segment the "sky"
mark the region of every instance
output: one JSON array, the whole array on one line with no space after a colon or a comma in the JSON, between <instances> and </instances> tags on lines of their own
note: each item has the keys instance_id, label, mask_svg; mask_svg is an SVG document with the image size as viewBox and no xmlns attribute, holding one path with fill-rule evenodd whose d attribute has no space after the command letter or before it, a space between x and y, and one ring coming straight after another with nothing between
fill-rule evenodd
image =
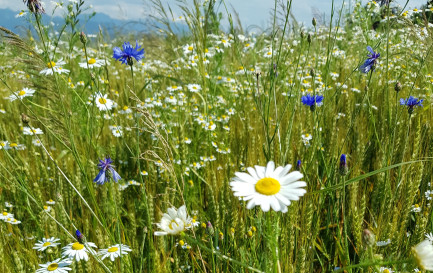
<instances>
[{"instance_id":1,"label":"sky","mask_svg":"<svg viewBox=\"0 0 433 273\"><path fill-rule=\"evenodd\" d=\"M130 19L135 20L145 19L152 10L148 0L85 0L86 5L91 5L96 12L106 14L113 18L126 20ZM244 27L254 25L261 27L266 27L270 21L271 15L271 11L274 6L274 0L224 0L230 12L232 12L232 6L238 14ZM332 0L292 0L292 7L293 14L297 20L307 26L311 26L311 20L313 16L313 8L321 14L325 14L329 16L331 9ZM5 8L9 8L18 11L26 8L21 0L0 0L0 7ZM177 6L179 1L173 0L160 0L166 5L170 5L173 9L177 16L182 14L180 10ZM426 3L428 0L409 0L408 8L414 8ZM340 8L343 1L349 5L349 0L334 0L334 6ZM49 10L52 1L48 0L42 0ZM403 6L407 0L396 0L395 2ZM219 10L225 14L225 10L222 6ZM62 0L66 3L70 0Z\"/></svg>"}]
</instances>

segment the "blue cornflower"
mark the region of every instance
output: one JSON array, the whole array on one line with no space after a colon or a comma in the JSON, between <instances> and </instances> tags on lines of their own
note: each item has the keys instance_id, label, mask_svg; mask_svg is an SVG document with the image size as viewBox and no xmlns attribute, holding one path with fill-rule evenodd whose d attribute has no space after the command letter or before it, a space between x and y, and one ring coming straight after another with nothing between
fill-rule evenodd
<instances>
[{"instance_id":1,"label":"blue cornflower","mask_svg":"<svg viewBox=\"0 0 433 273\"><path fill-rule=\"evenodd\" d=\"M32 13L38 13L40 14L45 12L43 7L40 1L38 0L23 0L23 1L27 6Z\"/></svg>"},{"instance_id":2,"label":"blue cornflower","mask_svg":"<svg viewBox=\"0 0 433 273\"><path fill-rule=\"evenodd\" d=\"M316 104L319 106L323 104L323 102L322 102L324 97L320 95L315 95L307 94L306 96L302 96L301 100L304 105L310 106L310 110L313 111L315 110Z\"/></svg>"},{"instance_id":3,"label":"blue cornflower","mask_svg":"<svg viewBox=\"0 0 433 273\"><path fill-rule=\"evenodd\" d=\"M301 169L301 164L302 164L301 160L297 160L296 167L294 168L298 171L302 170Z\"/></svg>"},{"instance_id":4,"label":"blue cornflower","mask_svg":"<svg viewBox=\"0 0 433 273\"><path fill-rule=\"evenodd\" d=\"M113 162L110 157L108 157L103 160L99 160L98 168L101 170L93 181L101 185L109 181L109 174L107 174L107 171L110 171L113 179L117 183L121 178L119 174L114 170L112 163Z\"/></svg>"},{"instance_id":5,"label":"blue cornflower","mask_svg":"<svg viewBox=\"0 0 433 273\"><path fill-rule=\"evenodd\" d=\"M414 96L410 96L409 98L405 100L406 99L401 98L400 101L400 105L406 105L408 108L408 113L411 114L414 112L414 108L418 106L424 107L422 106L423 99L417 100L419 99L412 97Z\"/></svg>"},{"instance_id":6,"label":"blue cornflower","mask_svg":"<svg viewBox=\"0 0 433 273\"><path fill-rule=\"evenodd\" d=\"M359 67L359 70L364 73L368 73L371 69L372 70L374 71L375 65L377 61L377 60L380 56L380 53L374 52L372 48L369 46L367 46L367 50L371 53L371 55L367 55L368 57L368 58L364 63L364 64Z\"/></svg>"},{"instance_id":7,"label":"blue cornflower","mask_svg":"<svg viewBox=\"0 0 433 273\"><path fill-rule=\"evenodd\" d=\"M133 59L131 58L134 58L138 61L144 58L144 49L141 49L141 45L139 48L138 43L136 40L136 45L135 49L129 42L125 42L122 47L123 47L123 51L118 47L113 48L113 57L117 60L122 62L122 64L127 64L132 66L133 64Z\"/></svg>"},{"instance_id":8,"label":"blue cornflower","mask_svg":"<svg viewBox=\"0 0 433 273\"><path fill-rule=\"evenodd\" d=\"M85 244L83 243L84 235L78 230L76 230L76 237L78 241L80 244Z\"/></svg>"},{"instance_id":9,"label":"blue cornflower","mask_svg":"<svg viewBox=\"0 0 433 273\"><path fill-rule=\"evenodd\" d=\"M343 175L343 176L347 174L348 170L348 168L346 156L345 154L342 154L340 158L340 168L339 170L341 175Z\"/></svg>"}]
</instances>

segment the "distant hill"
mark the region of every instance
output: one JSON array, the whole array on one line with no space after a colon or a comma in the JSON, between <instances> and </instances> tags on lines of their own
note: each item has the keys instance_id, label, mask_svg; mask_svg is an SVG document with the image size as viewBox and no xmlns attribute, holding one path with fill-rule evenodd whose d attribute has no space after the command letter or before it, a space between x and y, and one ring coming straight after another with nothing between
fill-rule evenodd
<instances>
[{"instance_id":1,"label":"distant hill","mask_svg":"<svg viewBox=\"0 0 433 273\"><path fill-rule=\"evenodd\" d=\"M108 15L103 13L95 13L97 14L88 21L89 15L87 14L80 16L80 23L85 25L80 27L86 34L95 34L99 32L99 27L101 27L103 31L108 33L109 35L113 35L117 33L128 33L147 32L152 31L152 27L150 23L158 25L159 24L153 21L149 22L141 21L132 21L120 20L112 18ZM18 18L14 18L19 12L8 9L0 9L0 25L13 31L19 34L24 33L31 29L28 20L27 22L28 15ZM63 25L64 21L62 17L54 17L52 20L56 29ZM49 24L51 21L51 17L44 14L43 19L44 24ZM176 24L176 28L181 32L186 31L186 26L178 24Z\"/></svg>"}]
</instances>

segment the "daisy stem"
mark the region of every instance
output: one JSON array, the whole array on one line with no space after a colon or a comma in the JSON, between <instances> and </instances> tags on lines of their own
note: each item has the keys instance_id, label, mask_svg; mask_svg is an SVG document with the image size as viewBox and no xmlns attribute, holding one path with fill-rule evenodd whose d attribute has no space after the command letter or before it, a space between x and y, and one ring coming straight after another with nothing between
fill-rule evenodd
<instances>
[{"instance_id":1,"label":"daisy stem","mask_svg":"<svg viewBox=\"0 0 433 273\"><path fill-rule=\"evenodd\" d=\"M241 266L245 268L254 272L257 272L264 273L264 272L251 266L250 266L239 261L222 254L214 249L211 249L205 246L200 242L194 238L188 235L184 234L182 235L190 242L195 244L201 248L202 249L210 253L211 254L216 256L221 259Z\"/></svg>"}]
</instances>

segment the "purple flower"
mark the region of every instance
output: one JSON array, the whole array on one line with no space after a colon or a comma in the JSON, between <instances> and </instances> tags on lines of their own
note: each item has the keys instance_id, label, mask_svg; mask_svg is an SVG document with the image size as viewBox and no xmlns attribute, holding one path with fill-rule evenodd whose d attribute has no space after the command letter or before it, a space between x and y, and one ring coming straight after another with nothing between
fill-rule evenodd
<instances>
[{"instance_id":1,"label":"purple flower","mask_svg":"<svg viewBox=\"0 0 433 273\"><path fill-rule=\"evenodd\" d=\"M315 95L307 94L306 96L302 96L301 100L304 105L310 106L310 110L313 111L314 111L317 103L318 106L322 105L323 99L324 97L320 95Z\"/></svg>"},{"instance_id":2,"label":"purple flower","mask_svg":"<svg viewBox=\"0 0 433 273\"><path fill-rule=\"evenodd\" d=\"M85 244L83 243L84 235L78 230L76 230L76 237L78 241L80 244Z\"/></svg>"},{"instance_id":3,"label":"purple flower","mask_svg":"<svg viewBox=\"0 0 433 273\"><path fill-rule=\"evenodd\" d=\"M136 40L136 45L135 49L129 42L125 42L122 47L124 48L122 50L118 47L113 48L113 58L117 60L122 62L122 64L133 65L133 59L131 58L135 58L137 62L143 58L144 58L144 49L141 49L141 45L139 48L138 43Z\"/></svg>"},{"instance_id":4,"label":"purple flower","mask_svg":"<svg viewBox=\"0 0 433 273\"><path fill-rule=\"evenodd\" d=\"M371 69L372 70L374 71L375 65L377 61L377 60L380 56L380 53L374 52L372 48L369 46L367 46L367 50L371 53L371 55L367 55L368 57L364 64L359 67L359 70L364 73L368 73Z\"/></svg>"},{"instance_id":5,"label":"purple flower","mask_svg":"<svg viewBox=\"0 0 433 273\"><path fill-rule=\"evenodd\" d=\"M343 175L343 176L347 174L348 170L348 168L346 156L345 154L342 154L340 158L340 168L339 170L341 175Z\"/></svg>"},{"instance_id":6,"label":"purple flower","mask_svg":"<svg viewBox=\"0 0 433 273\"><path fill-rule=\"evenodd\" d=\"M38 13L40 14L45 12L43 7L40 1L38 0L23 0L23 1L27 6L29 10L33 13Z\"/></svg>"},{"instance_id":7,"label":"purple flower","mask_svg":"<svg viewBox=\"0 0 433 273\"><path fill-rule=\"evenodd\" d=\"M297 160L296 167L294 168L298 171L300 171L302 162L300 161L302 160Z\"/></svg>"},{"instance_id":8,"label":"purple flower","mask_svg":"<svg viewBox=\"0 0 433 273\"><path fill-rule=\"evenodd\" d=\"M112 165L112 161L110 157L108 157L103 160L99 160L98 168L101 170L93 181L100 185L104 184L104 183L109 181L110 177L110 173L107 174L107 171L110 171L112 177L115 182L118 182L121 178L119 174L113 169L114 165Z\"/></svg>"},{"instance_id":9,"label":"purple flower","mask_svg":"<svg viewBox=\"0 0 433 273\"><path fill-rule=\"evenodd\" d=\"M412 97L414 96L410 96L409 98L405 100L406 99L401 98L400 101L400 105L404 105L408 107L408 113L411 114L414 112L414 108L418 106L424 107L422 106L423 99L417 100L419 99Z\"/></svg>"}]
</instances>

